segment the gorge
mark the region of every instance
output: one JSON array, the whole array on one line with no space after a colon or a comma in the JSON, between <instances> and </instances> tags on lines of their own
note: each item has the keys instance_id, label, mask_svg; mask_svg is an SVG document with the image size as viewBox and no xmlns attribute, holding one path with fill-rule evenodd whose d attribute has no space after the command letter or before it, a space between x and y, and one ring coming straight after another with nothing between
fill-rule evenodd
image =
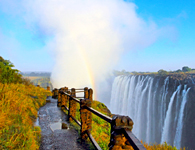
<instances>
[{"instance_id":1,"label":"gorge","mask_svg":"<svg viewBox=\"0 0 195 150\"><path fill-rule=\"evenodd\" d=\"M158 143L158 144L166 142L167 143L178 148L178 149L183 147L191 149L195 149L195 143L193 142L195 138L195 109L195 98L194 100L195 92L195 80L194 75L188 75L187 77L183 78L176 77L173 75L157 76L159 75L121 75L114 78L112 86L112 90L111 94L110 107L112 113L117 114L127 115L133 119L134 123L133 132L138 138L140 140L149 144Z\"/></svg>"}]
</instances>

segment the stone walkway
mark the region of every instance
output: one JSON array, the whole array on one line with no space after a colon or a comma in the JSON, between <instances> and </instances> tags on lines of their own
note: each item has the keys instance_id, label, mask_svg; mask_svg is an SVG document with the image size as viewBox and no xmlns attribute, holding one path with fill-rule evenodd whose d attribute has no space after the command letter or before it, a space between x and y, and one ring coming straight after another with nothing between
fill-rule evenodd
<instances>
[{"instance_id":1,"label":"stone walkway","mask_svg":"<svg viewBox=\"0 0 195 150\"><path fill-rule=\"evenodd\" d=\"M86 147L82 146L81 146L79 142L77 142L78 137L78 133L77 132L67 121L67 115L63 112L62 112L60 108L57 107L57 100L50 97L46 100L50 100L50 102L46 103L47 104L39 109L38 118L36 123L41 127L41 134L42 136L41 141L40 150L83 150L87 149ZM61 129L61 125L62 123L66 123L68 125L68 129Z\"/></svg>"}]
</instances>

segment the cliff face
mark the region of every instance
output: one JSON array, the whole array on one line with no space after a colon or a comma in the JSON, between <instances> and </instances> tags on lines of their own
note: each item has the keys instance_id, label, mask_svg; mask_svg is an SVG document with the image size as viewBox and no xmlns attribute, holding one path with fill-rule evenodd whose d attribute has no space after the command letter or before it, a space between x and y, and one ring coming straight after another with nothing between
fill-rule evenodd
<instances>
[{"instance_id":1,"label":"cliff face","mask_svg":"<svg viewBox=\"0 0 195 150\"><path fill-rule=\"evenodd\" d=\"M195 135L195 88L194 84L191 88L188 97L189 95L188 100L185 107L183 122L185 123L183 127L183 128L182 145L186 147L187 148L191 149L195 149L195 141L194 143Z\"/></svg>"},{"instance_id":2,"label":"cliff face","mask_svg":"<svg viewBox=\"0 0 195 150\"><path fill-rule=\"evenodd\" d=\"M183 90L185 85L188 87L186 88L190 88L189 92L187 96L187 100L185 105L184 108L182 121L183 123L182 132L181 143L181 147L185 147L184 146L187 148L194 149L195 147L195 143L193 142L195 138L195 93L195 86L194 82L195 78L194 75L189 75L184 77L172 76L169 77L168 91L166 99L166 109L168 109L168 107L170 100L171 97L174 92L179 85L181 86L180 94L182 94L182 90ZM177 112L179 111L179 107L181 107L182 99L177 99L175 98L174 102L173 100L172 113L172 118L171 122L172 126L171 130L175 132L170 133L171 139L175 139L174 138L175 135L172 133L176 132L177 126L175 122L178 118ZM157 94L158 96L159 94L158 99L160 99L160 87L162 87L164 84L165 77L155 77L156 83L157 83L159 79L159 83L160 83L157 90L159 93ZM177 132L181 132L182 131L179 131Z\"/></svg>"},{"instance_id":3,"label":"cliff face","mask_svg":"<svg viewBox=\"0 0 195 150\"><path fill-rule=\"evenodd\" d=\"M112 112L122 114L129 115L133 120L135 124L133 131L138 138L148 143L162 143L166 141L169 144L177 146L177 148L184 147L184 146L193 149L195 148L195 144L192 139L195 139L195 120L194 122L195 114L195 98L195 85L194 83L195 79L194 75L188 75L184 76L176 75L163 76L145 75L134 75L132 76L119 76L115 78L112 88L111 100L110 103Z\"/></svg>"}]
</instances>

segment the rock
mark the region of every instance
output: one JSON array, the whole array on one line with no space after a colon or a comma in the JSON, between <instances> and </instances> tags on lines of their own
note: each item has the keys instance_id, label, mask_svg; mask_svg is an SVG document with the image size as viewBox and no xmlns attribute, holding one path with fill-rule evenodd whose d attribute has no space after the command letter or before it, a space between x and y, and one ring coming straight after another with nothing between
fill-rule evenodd
<instances>
[{"instance_id":1,"label":"rock","mask_svg":"<svg viewBox=\"0 0 195 150\"><path fill-rule=\"evenodd\" d=\"M46 102L49 103L51 102L51 100L47 99L46 98Z\"/></svg>"},{"instance_id":2,"label":"rock","mask_svg":"<svg viewBox=\"0 0 195 150\"><path fill-rule=\"evenodd\" d=\"M68 125L66 123L62 123L62 129L68 129Z\"/></svg>"}]
</instances>

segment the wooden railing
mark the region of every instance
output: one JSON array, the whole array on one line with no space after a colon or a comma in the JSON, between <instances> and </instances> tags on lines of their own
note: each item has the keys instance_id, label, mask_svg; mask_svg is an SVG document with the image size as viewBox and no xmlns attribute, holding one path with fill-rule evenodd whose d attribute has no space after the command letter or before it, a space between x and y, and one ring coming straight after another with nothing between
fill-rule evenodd
<instances>
[{"instance_id":1,"label":"wooden railing","mask_svg":"<svg viewBox=\"0 0 195 150\"><path fill-rule=\"evenodd\" d=\"M74 121L81 127L80 131L81 137L82 140L86 140L88 136L90 140L96 149L100 150L101 148L100 147L91 134L92 126L92 113L96 115L111 124L111 133L110 142L108 145L110 150L111 149L127 149L131 147L131 146L136 150L145 150L145 148L142 144L131 131L133 127L133 121L127 116L114 115L113 118L109 117L94 109L91 106L93 99L93 90L86 87L81 89L75 89L73 88L70 90L66 87L62 88L53 90L53 98L57 98L58 96L58 107L64 107L68 112L68 118L69 122ZM80 118L81 122L76 119L76 103L80 103ZM79 92L84 92L84 96L82 97L76 97L76 93L81 93ZM69 104L69 108L68 106L67 104Z\"/></svg>"}]
</instances>

